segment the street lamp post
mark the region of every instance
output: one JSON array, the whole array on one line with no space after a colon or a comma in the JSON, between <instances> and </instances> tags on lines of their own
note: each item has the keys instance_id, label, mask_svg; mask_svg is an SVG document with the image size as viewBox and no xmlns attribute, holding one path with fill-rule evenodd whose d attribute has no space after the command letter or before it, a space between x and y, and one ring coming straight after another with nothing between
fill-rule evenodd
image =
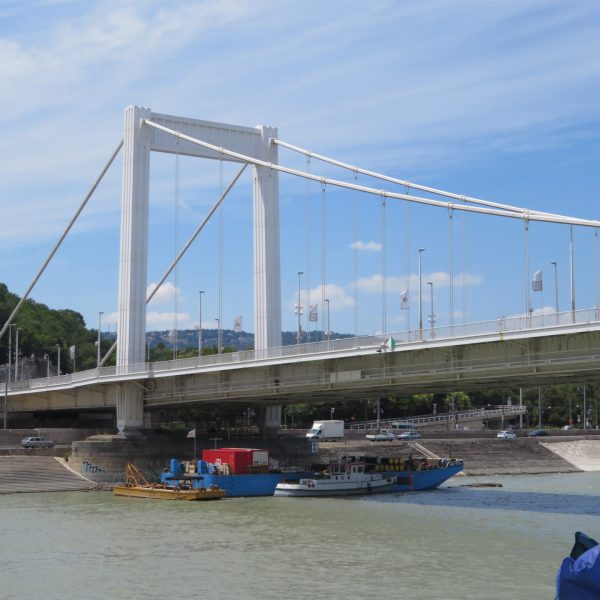
<instances>
[{"instance_id":1,"label":"street lamp post","mask_svg":"<svg viewBox=\"0 0 600 600\"><path fill-rule=\"evenodd\" d=\"M326 317L327 315L327 329L326 336L328 343L330 339L330 332L331 334L330 327L330 303L329 299L325 299L327 310Z\"/></svg>"},{"instance_id":2,"label":"street lamp post","mask_svg":"<svg viewBox=\"0 0 600 600\"><path fill-rule=\"evenodd\" d=\"M97 368L101 367L100 366L101 358L101 328L102 316L104 313L100 311L98 317L98 329L97 352Z\"/></svg>"},{"instance_id":3,"label":"street lamp post","mask_svg":"<svg viewBox=\"0 0 600 600\"><path fill-rule=\"evenodd\" d=\"M221 322L220 318L214 318L217 322L217 347L218 345L217 352L219 354L221 354Z\"/></svg>"},{"instance_id":4,"label":"street lamp post","mask_svg":"<svg viewBox=\"0 0 600 600\"><path fill-rule=\"evenodd\" d=\"M419 333L420 339L422 339L423 333L422 307L422 253L426 250L423 248L419 248L418 253L419 288Z\"/></svg>"},{"instance_id":5,"label":"street lamp post","mask_svg":"<svg viewBox=\"0 0 600 600\"><path fill-rule=\"evenodd\" d=\"M57 354L57 375L60 376L61 374L61 360L60 362L61 354L61 348L59 344L56 344Z\"/></svg>"},{"instance_id":6,"label":"street lamp post","mask_svg":"<svg viewBox=\"0 0 600 600\"><path fill-rule=\"evenodd\" d=\"M50 359L49 354L44 354L43 358L46 360L47 364L47 377L49 380L50 374Z\"/></svg>"},{"instance_id":7,"label":"street lamp post","mask_svg":"<svg viewBox=\"0 0 600 600\"><path fill-rule=\"evenodd\" d=\"M298 299L296 307L297 319L297 344L299 345L301 342L301 317L302 313L301 298L301 277L305 272L297 272L298 280Z\"/></svg>"},{"instance_id":8,"label":"street lamp post","mask_svg":"<svg viewBox=\"0 0 600 600\"><path fill-rule=\"evenodd\" d=\"M12 327L15 325L10 323L9 328L9 344L8 367L8 377L7 381L10 383L11 378L12 374Z\"/></svg>"},{"instance_id":9,"label":"street lamp post","mask_svg":"<svg viewBox=\"0 0 600 600\"><path fill-rule=\"evenodd\" d=\"M199 313L198 336L198 356L201 357L202 355L202 295L205 291L201 290L199 292Z\"/></svg>"},{"instance_id":10,"label":"street lamp post","mask_svg":"<svg viewBox=\"0 0 600 600\"><path fill-rule=\"evenodd\" d=\"M16 332L16 339L15 360L15 381L18 381L19 369L19 334L20 328L17 327Z\"/></svg>"},{"instance_id":11,"label":"street lamp post","mask_svg":"<svg viewBox=\"0 0 600 600\"><path fill-rule=\"evenodd\" d=\"M571 224L570 229L570 290L571 302L572 322L575 323L575 293L574 270L574 255L573 232L573 227Z\"/></svg>"},{"instance_id":12,"label":"street lamp post","mask_svg":"<svg viewBox=\"0 0 600 600\"><path fill-rule=\"evenodd\" d=\"M552 261L551 263L554 267L555 281L555 295L556 317L556 323L558 326L559 322L559 297L558 288L557 267L557 263L556 261Z\"/></svg>"},{"instance_id":13,"label":"street lamp post","mask_svg":"<svg viewBox=\"0 0 600 600\"><path fill-rule=\"evenodd\" d=\"M430 306L431 312L430 314L431 338L435 338L435 331L434 327L435 323L434 302L433 289L433 282L427 282L430 287Z\"/></svg>"},{"instance_id":14,"label":"street lamp post","mask_svg":"<svg viewBox=\"0 0 600 600\"><path fill-rule=\"evenodd\" d=\"M333 406L330 410L330 420L333 420L334 412L335 412L335 408Z\"/></svg>"}]
</instances>

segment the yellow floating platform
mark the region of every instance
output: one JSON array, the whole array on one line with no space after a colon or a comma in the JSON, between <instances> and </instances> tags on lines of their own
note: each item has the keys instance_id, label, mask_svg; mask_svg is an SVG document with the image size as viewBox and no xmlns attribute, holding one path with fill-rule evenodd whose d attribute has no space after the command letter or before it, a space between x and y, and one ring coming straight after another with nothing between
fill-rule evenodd
<instances>
[{"instance_id":1,"label":"yellow floating platform","mask_svg":"<svg viewBox=\"0 0 600 600\"><path fill-rule=\"evenodd\" d=\"M225 491L219 488L215 489L206 488L196 489L180 489L166 486L154 485L118 485L113 487L113 494L120 496L124 496L140 498L149 498L173 500L188 500L192 501L209 500L217 500L225 497Z\"/></svg>"},{"instance_id":2,"label":"yellow floating platform","mask_svg":"<svg viewBox=\"0 0 600 600\"><path fill-rule=\"evenodd\" d=\"M225 491L215 486L208 488L192 488L185 482L181 482L177 485L169 486L162 484L148 482L141 471L132 463L128 463L126 467L124 484L114 486L113 491L114 495L141 498L148 498L174 500L189 500L193 501L206 500L217 500L225 497Z\"/></svg>"}]
</instances>

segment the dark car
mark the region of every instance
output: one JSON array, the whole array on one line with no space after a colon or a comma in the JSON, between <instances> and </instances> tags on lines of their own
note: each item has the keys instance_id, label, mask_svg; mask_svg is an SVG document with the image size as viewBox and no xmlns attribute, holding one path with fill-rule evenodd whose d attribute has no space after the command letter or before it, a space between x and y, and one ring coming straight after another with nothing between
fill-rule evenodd
<instances>
[{"instance_id":1,"label":"dark car","mask_svg":"<svg viewBox=\"0 0 600 600\"><path fill-rule=\"evenodd\" d=\"M549 434L546 430L542 429L536 429L531 431L527 434L529 437L533 437L548 436Z\"/></svg>"}]
</instances>

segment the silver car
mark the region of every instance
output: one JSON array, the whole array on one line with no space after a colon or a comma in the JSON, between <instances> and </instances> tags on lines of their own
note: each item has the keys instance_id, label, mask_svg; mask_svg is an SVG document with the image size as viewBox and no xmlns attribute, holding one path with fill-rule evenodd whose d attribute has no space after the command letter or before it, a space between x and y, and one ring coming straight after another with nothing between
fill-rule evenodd
<instances>
[{"instance_id":1,"label":"silver car","mask_svg":"<svg viewBox=\"0 0 600 600\"><path fill-rule=\"evenodd\" d=\"M41 436L29 436L21 439L21 446L25 448L52 448L55 443Z\"/></svg>"}]
</instances>

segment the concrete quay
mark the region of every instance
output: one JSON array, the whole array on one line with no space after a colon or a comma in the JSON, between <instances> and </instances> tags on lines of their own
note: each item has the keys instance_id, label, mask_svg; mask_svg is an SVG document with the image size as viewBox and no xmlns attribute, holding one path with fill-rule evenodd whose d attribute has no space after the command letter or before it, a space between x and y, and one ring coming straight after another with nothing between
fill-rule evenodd
<instances>
[{"instance_id":1,"label":"concrete quay","mask_svg":"<svg viewBox=\"0 0 600 600\"><path fill-rule=\"evenodd\" d=\"M170 458L192 459L194 444L183 432L164 434L149 434L128 440L115 435L97 435L73 442L71 448L62 448L27 450L15 448L0 455L0 493L20 491L48 491L92 488L92 482L109 485L123 480L126 462L133 462L151 478L157 478ZM465 473L469 475L496 475L562 473L584 471L600 471L600 440L598 436L552 436L541 438L500 439L493 437L458 436L452 433L451 437L419 438L418 443L440 457L461 458L465 461ZM200 458L203 448L228 447L267 448L280 465L300 467L337 459L344 455L363 455L396 457L420 454L418 450L406 442L399 441L375 443L358 436L353 436L338 442L321 442L316 448L304 438L304 432L286 432L282 435L267 438L253 437L222 439L207 436L196 439L196 456ZM69 471L57 461L67 454Z\"/></svg>"}]
</instances>

